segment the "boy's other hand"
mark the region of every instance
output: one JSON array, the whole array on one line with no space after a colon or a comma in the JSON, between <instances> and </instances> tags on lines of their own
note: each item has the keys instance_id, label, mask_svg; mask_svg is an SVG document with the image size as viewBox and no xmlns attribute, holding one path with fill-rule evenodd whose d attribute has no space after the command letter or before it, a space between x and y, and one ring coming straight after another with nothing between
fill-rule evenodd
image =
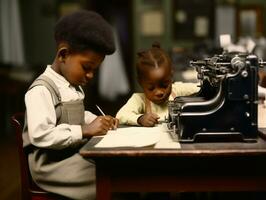
<instances>
[{"instance_id":1,"label":"boy's other hand","mask_svg":"<svg viewBox=\"0 0 266 200\"><path fill-rule=\"evenodd\" d=\"M109 131L107 130L116 129L118 124L118 119L112 117L108 115L104 116L99 116L93 121L89 124L82 125L82 133L84 137L88 137L100 135L104 135Z\"/></svg>"},{"instance_id":2,"label":"boy's other hand","mask_svg":"<svg viewBox=\"0 0 266 200\"><path fill-rule=\"evenodd\" d=\"M158 124L158 119L160 118L157 114L153 113L145 113L145 114L139 117L137 121L139 124L145 127L152 127L156 125L154 124Z\"/></svg>"}]
</instances>

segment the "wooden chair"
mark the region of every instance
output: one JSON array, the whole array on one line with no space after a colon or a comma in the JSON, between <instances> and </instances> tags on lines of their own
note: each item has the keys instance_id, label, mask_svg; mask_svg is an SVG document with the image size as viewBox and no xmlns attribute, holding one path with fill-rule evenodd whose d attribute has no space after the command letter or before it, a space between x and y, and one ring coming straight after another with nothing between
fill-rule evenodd
<instances>
[{"instance_id":1,"label":"wooden chair","mask_svg":"<svg viewBox=\"0 0 266 200\"><path fill-rule=\"evenodd\" d=\"M27 156L24 148L23 147L22 133L23 129L24 121L24 113L16 113L11 117L11 121L15 129L16 135L16 142L17 144L20 163L21 184L21 192L22 200L65 200L66 198L59 196L49 192L43 190L36 185L32 179L31 175L30 175Z\"/></svg>"}]
</instances>

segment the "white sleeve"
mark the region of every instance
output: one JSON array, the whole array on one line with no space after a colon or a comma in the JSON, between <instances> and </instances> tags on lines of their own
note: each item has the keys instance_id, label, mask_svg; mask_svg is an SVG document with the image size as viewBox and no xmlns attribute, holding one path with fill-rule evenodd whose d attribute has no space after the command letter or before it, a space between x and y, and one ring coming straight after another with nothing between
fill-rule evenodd
<instances>
[{"instance_id":1,"label":"white sleeve","mask_svg":"<svg viewBox=\"0 0 266 200\"><path fill-rule=\"evenodd\" d=\"M85 123L87 124L91 123L95 118L96 120L97 115L94 114L88 111L85 111Z\"/></svg>"},{"instance_id":2,"label":"white sleeve","mask_svg":"<svg viewBox=\"0 0 266 200\"><path fill-rule=\"evenodd\" d=\"M144 114L145 104L145 103L140 93L134 93L124 106L120 109L116 115L116 117L119 121L120 124L135 125L139 125L137 122L137 120L140 116Z\"/></svg>"},{"instance_id":3,"label":"white sleeve","mask_svg":"<svg viewBox=\"0 0 266 200\"><path fill-rule=\"evenodd\" d=\"M82 131L80 125L74 125L64 124L56 125L56 115L54 106L51 95L48 89L44 86L36 86L28 91L25 96L25 101L27 118L28 126L28 131L30 142L37 147L55 149L62 149L66 147L70 146L78 142L82 139Z\"/></svg>"}]
</instances>

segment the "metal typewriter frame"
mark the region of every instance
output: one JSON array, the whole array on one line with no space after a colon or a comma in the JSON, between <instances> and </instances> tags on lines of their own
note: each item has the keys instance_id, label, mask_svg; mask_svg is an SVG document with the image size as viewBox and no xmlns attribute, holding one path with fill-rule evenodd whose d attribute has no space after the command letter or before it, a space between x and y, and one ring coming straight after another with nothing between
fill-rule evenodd
<instances>
[{"instance_id":1,"label":"metal typewriter frame","mask_svg":"<svg viewBox=\"0 0 266 200\"><path fill-rule=\"evenodd\" d=\"M229 53L224 53L203 60L191 61L191 66L196 68L200 82L200 91L192 96L184 97L178 97L168 103L168 108L169 112L168 117L168 127L173 136L181 142L230 141L238 141L253 142L257 140L258 132L257 119L258 105L258 93L257 89L258 83L258 69L266 64L255 56L251 54Z\"/></svg>"}]
</instances>

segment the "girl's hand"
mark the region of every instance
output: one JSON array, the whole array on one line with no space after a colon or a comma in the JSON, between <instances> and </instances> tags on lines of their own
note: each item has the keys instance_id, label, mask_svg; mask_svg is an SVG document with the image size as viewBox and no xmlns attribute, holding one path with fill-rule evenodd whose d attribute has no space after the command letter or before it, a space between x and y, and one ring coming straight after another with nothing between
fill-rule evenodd
<instances>
[{"instance_id":1,"label":"girl's hand","mask_svg":"<svg viewBox=\"0 0 266 200\"><path fill-rule=\"evenodd\" d=\"M160 118L157 114L153 113L145 113L145 114L139 117L137 121L139 124L145 127L152 127L156 124L158 124L158 119Z\"/></svg>"},{"instance_id":2,"label":"girl's hand","mask_svg":"<svg viewBox=\"0 0 266 200\"><path fill-rule=\"evenodd\" d=\"M90 137L100 135L105 135L108 131L109 130L116 129L118 125L118 119L112 117L108 115L104 116L99 116L93 121L89 124L82 125L82 133L84 137Z\"/></svg>"}]
</instances>

